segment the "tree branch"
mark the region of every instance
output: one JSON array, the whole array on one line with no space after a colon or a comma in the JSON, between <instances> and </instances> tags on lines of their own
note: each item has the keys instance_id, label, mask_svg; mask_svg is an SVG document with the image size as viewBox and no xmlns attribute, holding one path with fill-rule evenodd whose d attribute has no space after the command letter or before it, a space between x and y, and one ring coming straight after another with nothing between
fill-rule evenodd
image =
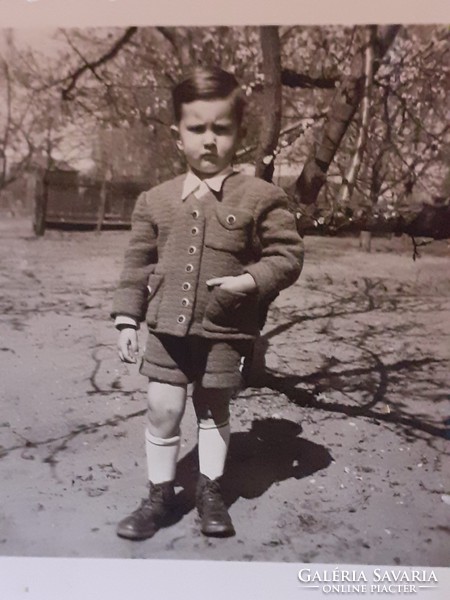
<instances>
[{"instance_id":1,"label":"tree branch","mask_svg":"<svg viewBox=\"0 0 450 600\"><path fill-rule=\"evenodd\" d=\"M177 38L173 29L169 27L161 26L157 27L156 26L156 30L161 33L162 36L169 42L176 53L178 53L178 43Z\"/></svg>"},{"instance_id":2,"label":"tree branch","mask_svg":"<svg viewBox=\"0 0 450 600\"><path fill-rule=\"evenodd\" d=\"M337 77L321 77L315 78L304 74L298 73L290 69L284 68L281 73L281 82L285 87L308 89L314 88L325 89L335 89L337 83L341 80Z\"/></svg>"},{"instance_id":3,"label":"tree branch","mask_svg":"<svg viewBox=\"0 0 450 600\"><path fill-rule=\"evenodd\" d=\"M429 240L425 241L417 241L415 237L412 235L410 236L413 246L413 260L416 261L416 259L421 257L420 253L418 249L420 247L429 245L429 244L433 242Z\"/></svg>"},{"instance_id":4,"label":"tree branch","mask_svg":"<svg viewBox=\"0 0 450 600\"><path fill-rule=\"evenodd\" d=\"M95 61L87 62L81 66L73 73L67 76L64 81L70 80L69 85L65 88L63 88L61 93L63 100L69 100L73 99L71 93L75 88L79 79L85 72L89 70L95 73L95 69L99 66L113 59L128 42L139 29L136 27L128 27L124 33L113 45L108 51Z\"/></svg>"},{"instance_id":5,"label":"tree branch","mask_svg":"<svg viewBox=\"0 0 450 600\"><path fill-rule=\"evenodd\" d=\"M304 119L301 119L281 130L279 136L280 138L288 134L293 132L298 129L301 129L300 133L306 128L304 124ZM257 150L258 147L255 143L254 145L248 146L241 149L236 152L236 158L240 159L249 154ZM321 113L307 118L313 119L317 119L324 118L325 113ZM281 144L283 147L287 144Z\"/></svg>"},{"instance_id":6,"label":"tree branch","mask_svg":"<svg viewBox=\"0 0 450 600\"><path fill-rule=\"evenodd\" d=\"M102 82L102 79L97 73L94 66L92 66L86 58L78 48L77 48L68 35L66 31L62 31L64 36L71 49L76 53L83 62L85 66L89 69L98 81Z\"/></svg>"}]
</instances>

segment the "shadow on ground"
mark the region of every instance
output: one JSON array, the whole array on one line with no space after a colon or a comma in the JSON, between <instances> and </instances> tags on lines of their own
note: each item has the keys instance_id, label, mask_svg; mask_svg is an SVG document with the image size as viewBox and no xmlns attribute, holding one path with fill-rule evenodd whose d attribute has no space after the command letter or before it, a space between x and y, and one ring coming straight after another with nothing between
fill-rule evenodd
<instances>
[{"instance_id":1,"label":"shadow on ground","mask_svg":"<svg viewBox=\"0 0 450 600\"><path fill-rule=\"evenodd\" d=\"M250 431L231 434L226 473L222 480L222 488L226 505L230 506L240 498L253 499L260 497L269 490L271 486L291 478L301 479L328 467L333 459L328 450L320 445L299 437L302 431L301 425L286 419L267 418L253 421ZM198 468L198 447L196 446L179 461L177 468L176 485L184 488L177 496L178 510L174 522L178 521L195 507L195 490Z\"/></svg>"}]
</instances>

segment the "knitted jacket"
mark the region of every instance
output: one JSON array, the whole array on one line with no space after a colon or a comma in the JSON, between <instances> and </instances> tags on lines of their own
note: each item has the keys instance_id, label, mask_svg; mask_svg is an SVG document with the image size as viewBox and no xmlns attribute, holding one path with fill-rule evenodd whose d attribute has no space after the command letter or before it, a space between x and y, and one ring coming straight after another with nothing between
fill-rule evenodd
<instances>
[{"instance_id":1,"label":"knitted jacket","mask_svg":"<svg viewBox=\"0 0 450 600\"><path fill-rule=\"evenodd\" d=\"M303 243L297 232L293 215L288 211L286 196L281 189L253 177L235 173L225 179L221 193L217 195L210 191L198 200L193 193L181 201L181 192L185 176L179 176L139 195L132 217L132 234L125 256L123 269L114 299L112 316L121 315L132 317L138 322L145 320L151 331L179 336L194 335L211 338L232 339L253 339L259 332L258 314L259 308L270 302L280 291L293 283L300 276L303 260ZM212 277L235 276L250 272L257 285L256 291L251 293L234 293L219 287L208 288L206 281Z\"/></svg>"}]
</instances>

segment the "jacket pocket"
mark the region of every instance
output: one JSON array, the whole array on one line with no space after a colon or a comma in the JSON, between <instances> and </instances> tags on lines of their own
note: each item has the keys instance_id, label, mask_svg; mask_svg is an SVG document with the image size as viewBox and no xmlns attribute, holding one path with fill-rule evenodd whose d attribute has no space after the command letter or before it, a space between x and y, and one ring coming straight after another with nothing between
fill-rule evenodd
<instances>
[{"instance_id":1,"label":"jacket pocket","mask_svg":"<svg viewBox=\"0 0 450 600\"><path fill-rule=\"evenodd\" d=\"M163 281L163 275L155 274L150 274L147 287L148 291L148 307L146 316L146 320L147 324L151 327L155 327L157 323L158 309L161 301L162 291L160 288Z\"/></svg>"},{"instance_id":2,"label":"jacket pocket","mask_svg":"<svg viewBox=\"0 0 450 600\"><path fill-rule=\"evenodd\" d=\"M258 331L258 298L256 294L248 294L228 291L216 285L210 292L210 297L206 307L202 323L203 329L209 333L233 334L237 337L253 337L257 335Z\"/></svg>"},{"instance_id":3,"label":"jacket pocket","mask_svg":"<svg viewBox=\"0 0 450 600\"><path fill-rule=\"evenodd\" d=\"M231 252L239 252L245 250L249 242L253 220L252 213L240 209L232 208L218 204L215 208L215 213L208 223L205 232L205 245L211 248Z\"/></svg>"}]
</instances>

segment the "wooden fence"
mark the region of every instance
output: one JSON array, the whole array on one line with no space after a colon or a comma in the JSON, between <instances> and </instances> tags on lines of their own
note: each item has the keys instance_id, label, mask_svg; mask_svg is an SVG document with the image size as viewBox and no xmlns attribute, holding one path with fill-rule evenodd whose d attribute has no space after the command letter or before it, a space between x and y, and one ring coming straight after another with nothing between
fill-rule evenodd
<instances>
[{"instance_id":1,"label":"wooden fence","mask_svg":"<svg viewBox=\"0 0 450 600\"><path fill-rule=\"evenodd\" d=\"M76 171L45 171L38 179L35 191L35 196L33 228L37 235L43 235L47 226L69 225L76 226L89 226L99 230L106 226L129 226L131 222L131 216L135 202L140 192L150 187L147 181L126 180L98 181L81 178Z\"/></svg>"}]
</instances>

